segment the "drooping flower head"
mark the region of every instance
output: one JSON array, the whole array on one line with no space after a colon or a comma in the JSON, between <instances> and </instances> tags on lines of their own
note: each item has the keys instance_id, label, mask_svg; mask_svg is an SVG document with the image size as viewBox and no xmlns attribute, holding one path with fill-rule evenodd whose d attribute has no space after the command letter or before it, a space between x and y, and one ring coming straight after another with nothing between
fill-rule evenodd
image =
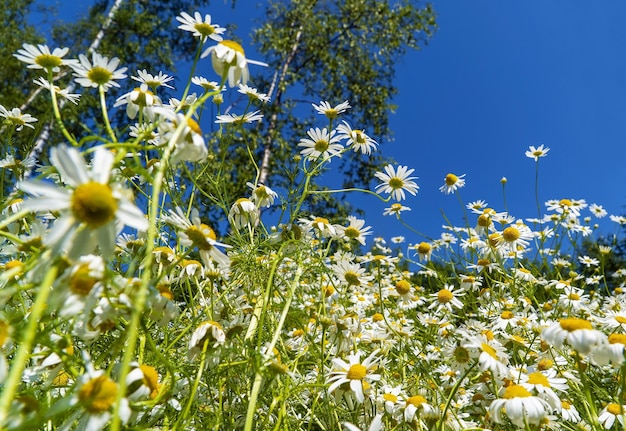
<instances>
[{"instance_id":1,"label":"drooping flower head","mask_svg":"<svg viewBox=\"0 0 626 431\"><path fill-rule=\"evenodd\" d=\"M234 87L240 83L246 84L249 79L248 63L264 66L268 64L247 59L241 45L233 40L222 40L216 45L210 47L202 53L201 58L204 58L210 55L215 72L223 78L227 73L228 82L230 87Z\"/></svg>"}]
</instances>

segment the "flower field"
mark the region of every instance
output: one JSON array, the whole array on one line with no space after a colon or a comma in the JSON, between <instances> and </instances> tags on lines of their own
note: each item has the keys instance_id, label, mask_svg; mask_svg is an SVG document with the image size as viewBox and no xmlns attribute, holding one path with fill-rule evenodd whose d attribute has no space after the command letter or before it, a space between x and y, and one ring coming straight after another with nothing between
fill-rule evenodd
<instances>
[{"instance_id":1,"label":"flower field","mask_svg":"<svg viewBox=\"0 0 626 431\"><path fill-rule=\"evenodd\" d=\"M85 430L514 430L593 430L625 428L626 268L607 271L605 264L615 251L626 217L608 214L601 205L570 197L546 202L533 216L512 214L479 201L464 204L466 226L448 226L438 239L392 244L374 236L365 219L352 215L334 222L329 214L306 212L307 202L319 193L313 182L341 157L366 158L379 149L376 141L346 119L351 101L323 101L310 107L319 122L291 146L300 165L290 190L275 190L260 181L259 162L248 148L249 161L258 175L245 181L248 193L222 207L227 233L219 237L200 205L194 178L182 177L188 166L203 164L213 151L199 125L205 106L216 108L217 138L266 120L262 112L270 97L248 84L261 62L246 58L242 45L224 38L226 30L198 12L177 16L181 36L198 39L200 61L210 62L220 82L194 74L178 100L163 101L159 93L174 79L160 71L130 71L117 60L95 52L68 59L69 49L26 44L14 56L33 71L34 85L49 93L56 128L64 135L64 142L46 142L41 153L19 160L9 153L0 163L5 175L1 218L0 341L0 429ZM390 163L375 174L373 189L336 191L368 193L390 203L384 214L413 230L404 217L411 209L407 201L420 192L414 168ZM55 85L55 76L65 69L84 92L97 92L102 108L95 133L76 136L64 126L60 106L67 102L80 106L81 93ZM34 129L38 120L16 108L0 106L2 139ZM245 112L221 112L224 95L231 92L249 100ZM443 193L456 195L469 179L450 172L438 188ZM542 157L559 157L543 145L519 155L539 170ZM610 241L599 241L593 225L606 216L616 230ZM126 129L112 128L108 108L126 110ZM138 87L112 101L108 91L128 79ZM218 184L221 172L209 172Z\"/></svg>"}]
</instances>

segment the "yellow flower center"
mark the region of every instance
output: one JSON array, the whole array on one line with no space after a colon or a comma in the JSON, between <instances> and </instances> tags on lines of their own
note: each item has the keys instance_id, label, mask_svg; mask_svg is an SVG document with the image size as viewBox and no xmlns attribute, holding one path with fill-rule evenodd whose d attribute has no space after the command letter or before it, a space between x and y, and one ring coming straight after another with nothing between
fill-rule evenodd
<instances>
[{"instance_id":1,"label":"yellow flower center","mask_svg":"<svg viewBox=\"0 0 626 431\"><path fill-rule=\"evenodd\" d=\"M353 138L356 143L361 144L363 144L367 141L366 140L362 131L360 130L353 130Z\"/></svg>"},{"instance_id":2,"label":"yellow flower center","mask_svg":"<svg viewBox=\"0 0 626 431\"><path fill-rule=\"evenodd\" d=\"M9 336L9 327L8 323L3 320L0 320L0 348L4 345L7 340Z\"/></svg>"},{"instance_id":3,"label":"yellow flower center","mask_svg":"<svg viewBox=\"0 0 626 431\"><path fill-rule=\"evenodd\" d=\"M160 284L156 287L160 294L160 295L169 300L173 300L174 298L173 292L171 291L167 285L163 284Z\"/></svg>"},{"instance_id":4,"label":"yellow flower center","mask_svg":"<svg viewBox=\"0 0 626 431\"><path fill-rule=\"evenodd\" d=\"M346 377L350 380L362 380L366 377L367 371L366 367L360 364L353 364L348 371Z\"/></svg>"},{"instance_id":5,"label":"yellow flower center","mask_svg":"<svg viewBox=\"0 0 626 431\"><path fill-rule=\"evenodd\" d=\"M465 364L463 363L468 363L470 359L470 355L469 351L465 348L461 346L457 346L454 350L453 353L453 357L458 363Z\"/></svg>"},{"instance_id":6,"label":"yellow flower center","mask_svg":"<svg viewBox=\"0 0 626 431\"><path fill-rule=\"evenodd\" d=\"M592 329L592 325L589 321L581 319L575 318L565 318L558 321L562 329L571 332L582 329L588 329L588 330Z\"/></svg>"},{"instance_id":7,"label":"yellow flower center","mask_svg":"<svg viewBox=\"0 0 626 431\"><path fill-rule=\"evenodd\" d=\"M344 278L349 285L355 286L359 286L361 283L358 276L359 275L352 271L346 271L345 275L344 273Z\"/></svg>"},{"instance_id":8,"label":"yellow flower center","mask_svg":"<svg viewBox=\"0 0 626 431\"><path fill-rule=\"evenodd\" d=\"M115 401L117 393L117 384L105 375L103 375L92 379L83 385L80 389L78 395L79 401L88 412L97 414L109 410L113 405Z\"/></svg>"},{"instance_id":9,"label":"yellow flower center","mask_svg":"<svg viewBox=\"0 0 626 431\"><path fill-rule=\"evenodd\" d=\"M103 85L108 83L111 79L113 75L111 71L106 68L99 66L95 66L89 70L87 74L87 78L94 83L99 85Z\"/></svg>"},{"instance_id":10,"label":"yellow flower center","mask_svg":"<svg viewBox=\"0 0 626 431\"><path fill-rule=\"evenodd\" d=\"M430 252L432 247L431 246L430 244L425 242L421 242L417 247L417 250L419 254L426 254Z\"/></svg>"},{"instance_id":11,"label":"yellow flower center","mask_svg":"<svg viewBox=\"0 0 626 431\"><path fill-rule=\"evenodd\" d=\"M608 336L608 340L610 344L619 344L626 345L626 334L621 334L613 333L615 334L611 334Z\"/></svg>"},{"instance_id":12,"label":"yellow flower center","mask_svg":"<svg viewBox=\"0 0 626 431\"><path fill-rule=\"evenodd\" d=\"M335 288L331 285L327 285L322 288L324 296L327 297L329 297L333 295L335 291Z\"/></svg>"},{"instance_id":13,"label":"yellow flower center","mask_svg":"<svg viewBox=\"0 0 626 431\"><path fill-rule=\"evenodd\" d=\"M403 188L404 184L404 182L401 178L397 177L393 177L389 180L388 185L393 189L399 189Z\"/></svg>"},{"instance_id":14,"label":"yellow flower center","mask_svg":"<svg viewBox=\"0 0 626 431\"><path fill-rule=\"evenodd\" d=\"M543 359L539 361L537 365L537 369L542 370L546 370L552 367L553 365L553 361L549 359Z\"/></svg>"},{"instance_id":15,"label":"yellow flower center","mask_svg":"<svg viewBox=\"0 0 626 431\"><path fill-rule=\"evenodd\" d=\"M324 226L329 225L329 220L325 218L321 217L317 217L313 220L313 224L317 227L321 224L326 225Z\"/></svg>"},{"instance_id":16,"label":"yellow flower center","mask_svg":"<svg viewBox=\"0 0 626 431\"><path fill-rule=\"evenodd\" d=\"M188 237L198 249L203 250L209 250L212 246L207 239L216 240L216 235L214 231L209 227L205 224L201 224L200 227L193 225L188 228L185 233Z\"/></svg>"},{"instance_id":17,"label":"yellow flower center","mask_svg":"<svg viewBox=\"0 0 626 431\"><path fill-rule=\"evenodd\" d=\"M530 392L522 386L513 384L507 387L503 395L503 399L521 398L533 396Z\"/></svg>"},{"instance_id":18,"label":"yellow flower center","mask_svg":"<svg viewBox=\"0 0 626 431\"><path fill-rule=\"evenodd\" d=\"M495 349L488 344L486 343L481 343L481 347L482 351L488 354L495 359L497 359L497 353Z\"/></svg>"},{"instance_id":19,"label":"yellow flower center","mask_svg":"<svg viewBox=\"0 0 626 431\"><path fill-rule=\"evenodd\" d=\"M491 222L491 220L490 216L483 214L481 214L478 218L477 222L478 226L485 228L490 226Z\"/></svg>"},{"instance_id":20,"label":"yellow flower center","mask_svg":"<svg viewBox=\"0 0 626 431\"><path fill-rule=\"evenodd\" d=\"M84 296L88 294L96 283L97 279L91 276L89 266L83 263L71 276L69 282L69 286L72 291L77 294Z\"/></svg>"},{"instance_id":21,"label":"yellow flower center","mask_svg":"<svg viewBox=\"0 0 626 431\"><path fill-rule=\"evenodd\" d=\"M457 183L458 179L458 177L454 174L451 173L447 174L445 178L445 182L447 186L452 186Z\"/></svg>"},{"instance_id":22,"label":"yellow flower center","mask_svg":"<svg viewBox=\"0 0 626 431\"><path fill-rule=\"evenodd\" d=\"M214 33L215 33L215 29L212 25L205 23L195 23L193 28L205 38L208 37Z\"/></svg>"},{"instance_id":23,"label":"yellow flower center","mask_svg":"<svg viewBox=\"0 0 626 431\"><path fill-rule=\"evenodd\" d=\"M238 43L232 40L224 40L219 43L242 54L243 55L245 55L244 51L241 45Z\"/></svg>"},{"instance_id":24,"label":"yellow flower center","mask_svg":"<svg viewBox=\"0 0 626 431\"><path fill-rule=\"evenodd\" d=\"M618 315L614 316L614 317L617 322L621 324L626 324L626 317L620 316Z\"/></svg>"},{"instance_id":25,"label":"yellow flower center","mask_svg":"<svg viewBox=\"0 0 626 431\"><path fill-rule=\"evenodd\" d=\"M47 70L52 69L58 67L62 64L62 60L60 57L49 54L41 54L35 58L35 63Z\"/></svg>"},{"instance_id":26,"label":"yellow flower center","mask_svg":"<svg viewBox=\"0 0 626 431\"><path fill-rule=\"evenodd\" d=\"M514 315L512 312L507 310L508 311L503 311L500 316L501 318L506 320L511 319L515 316Z\"/></svg>"},{"instance_id":27,"label":"yellow flower center","mask_svg":"<svg viewBox=\"0 0 626 431\"><path fill-rule=\"evenodd\" d=\"M193 132L197 134L202 135L202 131L198 123L194 120L190 118L187 118L187 125Z\"/></svg>"},{"instance_id":28,"label":"yellow flower center","mask_svg":"<svg viewBox=\"0 0 626 431\"><path fill-rule=\"evenodd\" d=\"M520 233L518 229L514 227L508 227L502 232L502 236L505 241L509 242L513 242L519 239L520 237Z\"/></svg>"},{"instance_id":29,"label":"yellow flower center","mask_svg":"<svg viewBox=\"0 0 626 431\"><path fill-rule=\"evenodd\" d=\"M113 195L109 185L91 181L80 185L75 190L71 199L71 209L77 220L88 225L92 229L98 228L112 221L115 217L115 213L118 207L117 202Z\"/></svg>"},{"instance_id":30,"label":"yellow flower center","mask_svg":"<svg viewBox=\"0 0 626 431\"><path fill-rule=\"evenodd\" d=\"M620 405L615 403L611 403L607 405L606 410L610 413L617 416L622 414L622 410Z\"/></svg>"},{"instance_id":31,"label":"yellow flower center","mask_svg":"<svg viewBox=\"0 0 626 431\"><path fill-rule=\"evenodd\" d=\"M345 236L351 239L354 239L359 237L360 235L360 231L357 229L353 227L347 227L344 232Z\"/></svg>"},{"instance_id":32,"label":"yellow flower center","mask_svg":"<svg viewBox=\"0 0 626 431\"><path fill-rule=\"evenodd\" d=\"M480 259L477 261L477 265L480 266L487 266L491 263L490 262L488 259Z\"/></svg>"},{"instance_id":33,"label":"yellow flower center","mask_svg":"<svg viewBox=\"0 0 626 431\"><path fill-rule=\"evenodd\" d=\"M547 377L541 373L539 372L534 372L530 374L528 379L528 383L534 385L541 385L547 387L551 387L551 386Z\"/></svg>"},{"instance_id":34,"label":"yellow flower center","mask_svg":"<svg viewBox=\"0 0 626 431\"><path fill-rule=\"evenodd\" d=\"M396 403L398 399L397 395L386 393L382 395L384 400L389 402Z\"/></svg>"},{"instance_id":35,"label":"yellow flower center","mask_svg":"<svg viewBox=\"0 0 626 431\"><path fill-rule=\"evenodd\" d=\"M409 293L411 289L411 285L408 281L404 280L400 280L395 286L396 290L399 295L405 295Z\"/></svg>"},{"instance_id":36,"label":"yellow flower center","mask_svg":"<svg viewBox=\"0 0 626 431\"><path fill-rule=\"evenodd\" d=\"M326 140L322 139L315 141L315 147L314 145L315 150L321 153L325 152L329 147L329 142Z\"/></svg>"},{"instance_id":37,"label":"yellow flower center","mask_svg":"<svg viewBox=\"0 0 626 431\"><path fill-rule=\"evenodd\" d=\"M437 298L439 302L444 304L449 302L453 300L454 296L452 292L450 290L446 289L442 289L437 293Z\"/></svg>"},{"instance_id":38,"label":"yellow flower center","mask_svg":"<svg viewBox=\"0 0 626 431\"><path fill-rule=\"evenodd\" d=\"M415 396L409 397L406 401L407 406L408 405L412 405L416 407L420 407L420 406L428 401L423 396L417 395Z\"/></svg>"},{"instance_id":39,"label":"yellow flower center","mask_svg":"<svg viewBox=\"0 0 626 431\"><path fill-rule=\"evenodd\" d=\"M143 106L148 106L147 97L148 96L152 96L154 95L150 90L142 91L141 88L136 88L132 91L135 93L135 97L134 102L136 105Z\"/></svg>"},{"instance_id":40,"label":"yellow flower center","mask_svg":"<svg viewBox=\"0 0 626 431\"><path fill-rule=\"evenodd\" d=\"M561 199L559 202L559 206L564 207L569 207L573 205L573 202L569 199Z\"/></svg>"},{"instance_id":41,"label":"yellow flower center","mask_svg":"<svg viewBox=\"0 0 626 431\"><path fill-rule=\"evenodd\" d=\"M379 313L375 313L372 317L372 321L377 322L383 321L384 319L384 318L383 314Z\"/></svg>"},{"instance_id":42,"label":"yellow flower center","mask_svg":"<svg viewBox=\"0 0 626 431\"><path fill-rule=\"evenodd\" d=\"M292 337L299 337L303 335L304 335L304 330L300 329L293 330Z\"/></svg>"},{"instance_id":43,"label":"yellow flower center","mask_svg":"<svg viewBox=\"0 0 626 431\"><path fill-rule=\"evenodd\" d=\"M143 374L143 384L151 390L149 397L153 400L157 395L159 390L158 377L158 373L154 367L147 365L140 365L140 368Z\"/></svg>"},{"instance_id":44,"label":"yellow flower center","mask_svg":"<svg viewBox=\"0 0 626 431\"><path fill-rule=\"evenodd\" d=\"M402 205L398 203L393 203L390 208L391 208L391 211L398 212L402 209Z\"/></svg>"}]
</instances>

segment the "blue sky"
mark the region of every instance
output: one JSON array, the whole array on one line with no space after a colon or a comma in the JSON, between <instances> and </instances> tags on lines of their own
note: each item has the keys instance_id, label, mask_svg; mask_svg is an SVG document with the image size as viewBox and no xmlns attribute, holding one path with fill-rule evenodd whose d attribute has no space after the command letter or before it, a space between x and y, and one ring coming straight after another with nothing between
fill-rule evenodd
<instances>
[{"instance_id":1,"label":"blue sky","mask_svg":"<svg viewBox=\"0 0 626 431\"><path fill-rule=\"evenodd\" d=\"M406 222L429 237L438 237L445 222L442 212L454 223L462 223L462 209L457 197L439 192L446 173L466 174L466 187L459 191L464 204L481 198L498 211L504 211L501 177L509 179L506 188L508 209L513 216L520 218L535 217L535 162L523 155L530 145L550 147L548 156L540 160L540 200L570 198L603 205L610 214L624 214L626 201L626 52L626 28L623 24L626 2L612 1L590 3L577 0L540 0L522 2L487 0L465 1L434 1L439 29L429 44L420 51L411 52L397 63L398 111L390 118L395 141L382 146L381 151L415 170L421 192L403 203L413 209L405 215ZM199 12L211 14L215 23L238 25L237 36L248 44L250 29L263 9L247 7L254 2L240 0L233 12L228 1L214 1L212 6ZM377 236L403 235L411 242L422 241L391 218L381 216L385 205L369 195L355 196L357 204L367 210L366 220ZM244 46L249 57L262 60L251 46ZM605 232L612 232L614 227L606 218L601 223ZM85 1L74 13L86 11ZM75 2L60 1L62 9Z\"/></svg>"}]
</instances>

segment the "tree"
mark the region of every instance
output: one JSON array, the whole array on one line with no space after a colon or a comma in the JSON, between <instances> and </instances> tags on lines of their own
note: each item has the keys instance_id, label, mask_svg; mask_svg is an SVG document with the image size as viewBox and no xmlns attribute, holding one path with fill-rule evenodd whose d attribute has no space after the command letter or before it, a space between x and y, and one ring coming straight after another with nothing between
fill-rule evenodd
<instances>
[{"instance_id":1,"label":"tree","mask_svg":"<svg viewBox=\"0 0 626 431\"><path fill-rule=\"evenodd\" d=\"M395 107L392 100L397 91L393 83L395 67L402 56L410 49L417 49L426 44L436 29L435 12L429 4L419 7L413 2L393 2L377 0L349 0L342 2L308 0L270 1L265 12L266 19L253 33L253 40L269 66L264 74L254 76L254 86L269 93L272 102L263 108L266 120L253 129L231 138L229 146L215 147L216 158L207 171L219 169L218 165L228 154L236 165L229 173L234 189L224 191L215 191L209 179L198 184L209 199L226 192L231 202L246 193L244 183L255 178L256 173L242 165L236 164L236 160L246 160L248 148L253 152L259 165L258 181L279 188L287 188L289 182L298 175L298 160L293 158L294 150L300 138L306 136L306 129L315 123L320 124L311 113L311 104L324 100L335 104L347 99L353 107L348 116L352 125L373 137L381 144L390 141L389 118ZM379 170L383 161L381 156L375 155L369 158L345 157L338 170L343 178L342 188L368 188L375 171ZM336 214L345 216L348 210L346 203L325 194L315 196L308 206L308 211L314 213L322 206L326 211L332 207ZM215 199L210 203L220 203Z\"/></svg>"}]
</instances>

